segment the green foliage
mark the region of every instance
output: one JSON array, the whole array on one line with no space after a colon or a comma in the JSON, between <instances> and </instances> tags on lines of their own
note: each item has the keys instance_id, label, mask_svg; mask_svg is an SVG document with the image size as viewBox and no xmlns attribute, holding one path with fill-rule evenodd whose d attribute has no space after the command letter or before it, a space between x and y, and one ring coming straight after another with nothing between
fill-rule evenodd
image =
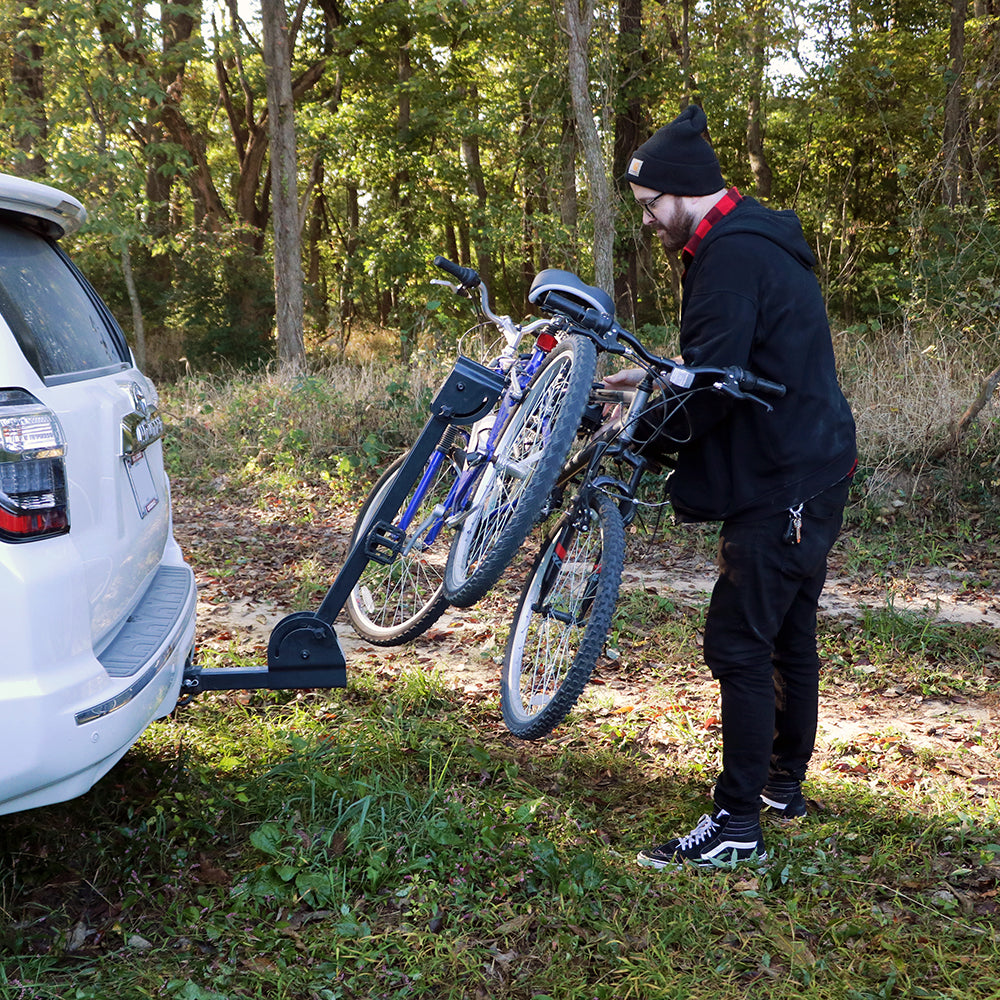
<instances>
[{"instance_id":1,"label":"green foliage","mask_svg":"<svg viewBox=\"0 0 1000 1000\"><path fill-rule=\"evenodd\" d=\"M252 247L251 234L238 227L218 232L193 231L180 241L172 264L178 277L166 302L166 322L179 331L188 360L199 367L254 366L273 356L271 330L274 311L274 292L271 274L266 261Z\"/></svg>"},{"instance_id":2,"label":"green foliage","mask_svg":"<svg viewBox=\"0 0 1000 1000\"><path fill-rule=\"evenodd\" d=\"M933 330L946 350L977 359L985 371L1000 363L1000 230L994 214L984 213L980 208L931 206L913 220L908 256L909 309L915 314L935 318Z\"/></svg>"},{"instance_id":3,"label":"green foliage","mask_svg":"<svg viewBox=\"0 0 1000 1000\"><path fill-rule=\"evenodd\" d=\"M893 400L856 393L857 408L879 410L882 427L863 428L887 478L922 463L996 361L999 174L994 125L1000 112L995 18L971 16L966 24L960 146L946 150L945 96L952 79L948 8L922 0L894 5L836 0L797 2L786 7L695 5L682 22L668 6L645 4L639 25L620 25L621 5L598 5L589 42L592 99L611 164L691 99L704 103L724 175L751 194L759 193L747 146L747 108L759 105L764 129L763 150L773 181L767 201L800 214L832 315L859 357L893 337L906 375L927 347L950 368L935 375L949 387L935 408L921 406L927 385L903 400L908 414L929 417L899 448ZM451 0L414 3L364 1L347 6L314 4L305 8L293 51L308 308L306 337L313 359L440 362L451 356L472 318L429 287L437 252L482 269L500 310L523 317L528 283L542 266L567 266L589 279L592 216L572 126L558 5ZM184 372L259 365L273 355L265 80L253 5L241 11L242 25L219 9L203 22L184 2L149 10L119 1L40 3L0 10L0 36L7 43L10 84L0 96L5 170L31 170L82 197L91 220L71 246L127 331L134 310L122 274L122 251L129 250L152 373L162 380ZM635 299L642 334L655 347L669 347L677 314L678 276L640 228L626 189L616 225L622 274L635 282L619 304L628 318ZM996 450L989 436L959 460L983 466L984 490L995 478L983 464ZM376 435L364 448L365 461L376 461L383 445Z\"/></svg>"},{"instance_id":4,"label":"green foliage","mask_svg":"<svg viewBox=\"0 0 1000 1000\"><path fill-rule=\"evenodd\" d=\"M946 698L986 691L989 681L987 669L995 649L992 630L982 627L937 621L931 613L902 612L893 608L891 593L888 607L863 610L857 622L833 622L822 626L820 636L821 655L827 666L826 681L851 679L865 690L883 690L888 686L898 693L910 692L925 698ZM975 733L969 732L969 740L976 740Z\"/></svg>"},{"instance_id":5,"label":"green foliage","mask_svg":"<svg viewBox=\"0 0 1000 1000\"><path fill-rule=\"evenodd\" d=\"M705 732L674 729L680 752L663 762L639 758L613 735L594 732L582 746L511 747L467 701L445 688L423 708L396 698L400 678L367 681L351 690L241 707L228 698L208 697L151 730L119 766L113 796L99 791L62 806L6 818L2 834L11 864L4 875L3 988L45 998L162 995L186 998L409 996L601 998L671 996L709 1000L723 988L734 995L756 996L763 981L771 998L841 1000L847 981L856 996L989 997L993 986L981 974L1000 958L990 907L997 851L995 805L924 800L829 773L809 787L823 806L803 825L767 827L774 863L761 873L643 873L631 858L636 846L662 836L665 826L694 819L690 800L705 779L694 765Z\"/></svg>"},{"instance_id":6,"label":"green foliage","mask_svg":"<svg viewBox=\"0 0 1000 1000\"><path fill-rule=\"evenodd\" d=\"M359 474L380 467L411 444L426 420L430 396L438 381L438 372L366 366L332 366L303 377L265 369L254 375L234 374L227 378L192 377L162 388L161 404L168 427L164 453L170 472L183 472L205 484L231 479L256 487L259 493L290 488L304 478L339 490L341 481L349 483Z\"/></svg>"},{"instance_id":7,"label":"green foliage","mask_svg":"<svg viewBox=\"0 0 1000 1000\"><path fill-rule=\"evenodd\" d=\"M762 871L649 873L634 866L634 851L695 824L720 758L715 705L696 644L703 608L639 588L623 595L616 618L617 672L642 698L616 709L601 684L553 738L528 745L512 742L500 723L496 691L480 691L442 657L477 655L470 645L446 634L406 648L351 653L347 690L206 694L151 728L95 790L68 803L2 818L0 844L7 862L0 875L0 996L87 1000L157 996L216 1000L388 997L610 1000L645 997L845 1000L846 995L992 1000L1000 943L996 930L1000 816L991 784L969 783L967 761L994 761L1000 748L994 726L956 724L953 758L943 761L899 731L901 711L877 721L866 713L879 697L913 708L932 698L950 712L958 698L988 700L998 669L994 630L900 613L890 599L853 619L822 618L823 694L845 709L826 718L856 725L848 737L824 740L807 785L811 814L803 823L766 826L771 865ZM292 560L285 542L303 526L293 515L315 504L316 472L331 467L309 444L366 407L367 390L417 396L417 372L381 371L371 381L361 369L329 368L323 376L188 380L165 391L162 405L182 437L171 457L175 496L192 544L225 503L247 517L237 539L226 520L227 567L208 559L199 579L253 580ZM868 574L905 589L903 515L853 522L849 531L871 543ZM909 530L914 537L933 527L943 565L964 554L983 588L993 545L955 516ZM263 651L229 637L213 639L201 653L207 667L259 664ZM278 425L255 477L239 481L225 442L238 431L243 449ZM711 553L711 528L671 528L669 551L702 565ZM500 631L512 604L499 594L465 617L478 642ZM355 505L366 486L347 477L328 513ZM351 520L334 532L326 522L303 548L312 560ZM204 476L212 480L213 504L188 493ZM274 517L251 539L259 499ZM262 478L287 475L283 489L262 497ZM308 441L291 432L314 424Z\"/></svg>"}]
</instances>

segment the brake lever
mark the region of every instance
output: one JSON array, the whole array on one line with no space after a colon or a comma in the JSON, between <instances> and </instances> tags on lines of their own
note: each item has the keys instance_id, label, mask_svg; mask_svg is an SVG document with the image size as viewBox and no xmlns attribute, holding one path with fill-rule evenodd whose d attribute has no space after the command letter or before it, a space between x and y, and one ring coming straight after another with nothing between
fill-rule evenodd
<instances>
[{"instance_id":1,"label":"brake lever","mask_svg":"<svg viewBox=\"0 0 1000 1000\"><path fill-rule=\"evenodd\" d=\"M445 279L431 278L430 283L435 285L439 285L450 289L456 295L460 297L471 297L469 290L459 284L451 282Z\"/></svg>"},{"instance_id":2,"label":"brake lever","mask_svg":"<svg viewBox=\"0 0 1000 1000\"><path fill-rule=\"evenodd\" d=\"M739 400L747 400L756 403L764 408L767 413L773 412L773 406L763 399L740 389L734 377L727 374L724 380L715 382L712 387L715 390L728 395L732 398Z\"/></svg>"}]
</instances>

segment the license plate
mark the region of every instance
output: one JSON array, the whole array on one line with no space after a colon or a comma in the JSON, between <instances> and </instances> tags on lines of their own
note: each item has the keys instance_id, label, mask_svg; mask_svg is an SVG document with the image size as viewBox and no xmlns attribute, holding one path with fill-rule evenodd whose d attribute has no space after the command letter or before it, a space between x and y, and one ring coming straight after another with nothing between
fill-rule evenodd
<instances>
[{"instance_id":1,"label":"license plate","mask_svg":"<svg viewBox=\"0 0 1000 1000\"><path fill-rule=\"evenodd\" d=\"M124 458L124 463L140 517L144 518L159 504L159 498L145 451Z\"/></svg>"}]
</instances>

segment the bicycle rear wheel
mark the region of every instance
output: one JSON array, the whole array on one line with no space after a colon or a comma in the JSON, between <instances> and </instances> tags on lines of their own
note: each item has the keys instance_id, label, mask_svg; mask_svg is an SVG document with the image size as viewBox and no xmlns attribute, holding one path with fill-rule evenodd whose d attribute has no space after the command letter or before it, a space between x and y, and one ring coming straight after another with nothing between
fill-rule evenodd
<instances>
[{"instance_id":1,"label":"bicycle rear wheel","mask_svg":"<svg viewBox=\"0 0 1000 1000\"><path fill-rule=\"evenodd\" d=\"M393 523L398 526L416 497L417 502L409 518L401 541L402 551L387 565L370 560L348 598L346 609L351 624L362 637L376 645L385 646L405 643L426 631L446 610L449 602L443 595L443 579L450 537L444 537L444 522L434 514L436 506L444 503L459 471L449 454L447 439L428 461L418 482L404 501ZM394 461L381 476L360 511L351 538L351 546L369 528L372 518L406 458L405 454Z\"/></svg>"},{"instance_id":2,"label":"bicycle rear wheel","mask_svg":"<svg viewBox=\"0 0 1000 1000\"><path fill-rule=\"evenodd\" d=\"M605 494L591 492L588 503L566 513L556 525L540 551L521 596L509 634L501 677L501 705L505 724L514 735L524 739L537 739L549 733L572 709L586 685L604 645L616 603L624 561L625 539L622 519L615 502Z\"/></svg>"},{"instance_id":3,"label":"bicycle rear wheel","mask_svg":"<svg viewBox=\"0 0 1000 1000\"><path fill-rule=\"evenodd\" d=\"M445 574L445 597L457 607L468 607L481 598L498 580L538 518L554 486L561 467L569 451L587 403L596 368L596 348L588 338L576 335L564 339L551 353L533 379L518 407L512 412L498 438L488 465L483 469L463 521L452 542Z\"/></svg>"}]
</instances>

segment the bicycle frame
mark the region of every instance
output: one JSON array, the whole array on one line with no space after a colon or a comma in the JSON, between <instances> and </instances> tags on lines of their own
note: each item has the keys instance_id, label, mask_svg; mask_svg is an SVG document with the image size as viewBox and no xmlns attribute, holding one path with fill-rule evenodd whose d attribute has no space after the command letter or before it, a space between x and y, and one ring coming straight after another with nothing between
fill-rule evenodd
<instances>
[{"instance_id":1,"label":"bicycle frame","mask_svg":"<svg viewBox=\"0 0 1000 1000\"><path fill-rule=\"evenodd\" d=\"M522 365L515 363L507 369L508 383L486 440L481 449L470 453L477 456L455 479L443 504L432 515L425 531L414 532L414 538L422 538L427 545L433 543L445 526L453 526L463 510L483 469L492 457L495 443L507 420L524 394L525 389L549 352L536 344L528 361ZM402 531L407 531L430 486L434 482L443 462L449 460L447 453L453 441L443 441L433 453L409 503L396 523ZM492 367L499 374L503 374L503 355ZM524 331L518 331L518 339L536 325L532 324ZM516 343L510 346L516 350Z\"/></svg>"}]
</instances>

